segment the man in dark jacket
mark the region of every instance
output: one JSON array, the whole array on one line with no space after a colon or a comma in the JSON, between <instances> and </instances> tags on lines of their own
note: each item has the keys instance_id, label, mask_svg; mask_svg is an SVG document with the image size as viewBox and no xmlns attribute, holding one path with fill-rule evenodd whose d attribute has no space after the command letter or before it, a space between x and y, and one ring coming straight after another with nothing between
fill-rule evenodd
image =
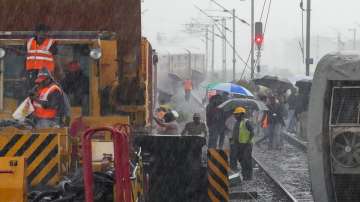
<instances>
[{"instance_id":1,"label":"man in dark jacket","mask_svg":"<svg viewBox=\"0 0 360 202\"><path fill-rule=\"evenodd\" d=\"M207 107L206 108L206 123L208 127L209 133L209 140L208 147L211 148L215 148L218 146L220 148L223 148L225 129L226 129L225 124L226 118L225 120L224 114L221 109L218 109L217 106L221 104L224 100L223 99L220 95L216 95L212 97L211 97L210 101ZM219 145L218 143L219 140Z\"/></svg>"},{"instance_id":2,"label":"man in dark jacket","mask_svg":"<svg viewBox=\"0 0 360 202\"><path fill-rule=\"evenodd\" d=\"M284 118L284 110L281 104L277 102L276 97L272 95L269 98L269 103L268 107L269 109L268 113L269 117L269 127L268 131L269 139L269 149L280 149L281 145L281 138L282 134L281 133L282 127L286 126L285 125Z\"/></svg>"}]
</instances>

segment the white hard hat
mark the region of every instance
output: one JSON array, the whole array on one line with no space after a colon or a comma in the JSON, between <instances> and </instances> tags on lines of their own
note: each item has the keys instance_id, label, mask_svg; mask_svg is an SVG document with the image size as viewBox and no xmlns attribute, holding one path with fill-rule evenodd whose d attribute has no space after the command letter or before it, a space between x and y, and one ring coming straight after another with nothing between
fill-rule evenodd
<instances>
[{"instance_id":1,"label":"white hard hat","mask_svg":"<svg viewBox=\"0 0 360 202\"><path fill-rule=\"evenodd\" d=\"M171 112L177 120L178 117L179 119L179 115L177 111L173 110L171 110Z\"/></svg>"}]
</instances>

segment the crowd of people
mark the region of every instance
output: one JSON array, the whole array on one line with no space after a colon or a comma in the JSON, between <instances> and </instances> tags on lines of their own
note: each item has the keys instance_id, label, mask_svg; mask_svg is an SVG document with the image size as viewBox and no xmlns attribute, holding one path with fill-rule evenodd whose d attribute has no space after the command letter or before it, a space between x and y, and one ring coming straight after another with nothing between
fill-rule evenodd
<instances>
[{"instance_id":1,"label":"crowd of people","mask_svg":"<svg viewBox=\"0 0 360 202\"><path fill-rule=\"evenodd\" d=\"M307 107L309 99L309 92L294 87L282 93L270 91L270 89L265 93L256 92L256 100L263 102L266 107L265 110L254 109L243 106L238 106L230 111L221 110L218 106L231 98L228 93L221 93L210 97L209 101L206 107L206 113L205 120L202 122L200 113L194 113L192 122L186 123L181 131L173 111L159 107L155 120L159 124L158 132L161 134L202 135L208 139L207 147L221 149L230 148L230 166L233 171L238 171L238 161L241 166L242 175L244 180L252 180L252 148L254 143L259 146L265 145L262 143L267 141L267 148L270 150L281 150L283 146L282 134L286 131L292 133L298 134L299 138L306 139L306 121ZM258 140L254 141L256 135Z\"/></svg>"}]
</instances>

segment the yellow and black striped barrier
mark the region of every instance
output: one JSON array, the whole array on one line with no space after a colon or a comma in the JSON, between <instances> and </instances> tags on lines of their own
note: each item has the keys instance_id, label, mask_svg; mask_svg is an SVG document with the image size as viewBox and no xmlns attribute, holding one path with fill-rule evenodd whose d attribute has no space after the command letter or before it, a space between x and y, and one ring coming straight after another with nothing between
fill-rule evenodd
<instances>
[{"instance_id":1,"label":"yellow and black striped barrier","mask_svg":"<svg viewBox=\"0 0 360 202\"><path fill-rule=\"evenodd\" d=\"M40 133L38 134L2 134L0 138L0 157L24 157L26 160L26 172L27 180L30 186L40 185L54 185L60 179L61 169L60 135L58 134Z\"/></svg>"},{"instance_id":2,"label":"yellow and black striped barrier","mask_svg":"<svg viewBox=\"0 0 360 202\"><path fill-rule=\"evenodd\" d=\"M228 173L230 169L228 161L228 156L225 151L216 149L208 149L208 196L211 202L225 202L229 201L229 180Z\"/></svg>"}]
</instances>

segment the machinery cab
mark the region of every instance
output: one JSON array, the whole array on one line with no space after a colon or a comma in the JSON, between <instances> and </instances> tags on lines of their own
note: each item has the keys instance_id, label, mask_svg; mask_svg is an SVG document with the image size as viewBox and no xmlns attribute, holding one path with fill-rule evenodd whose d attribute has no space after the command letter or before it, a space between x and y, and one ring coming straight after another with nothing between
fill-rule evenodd
<instances>
[{"instance_id":1,"label":"machinery cab","mask_svg":"<svg viewBox=\"0 0 360 202\"><path fill-rule=\"evenodd\" d=\"M118 43L115 33L109 32L50 32L48 36L56 40L57 52L55 59L56 66L54 78L61 86L70 99L71 109L71 125L60 128L51 128L45 129L6 127L0 129L0 157L12 158L20 156L25 159L25 169L22 173L23 177L23 183L35 188L41 186L54 186L65 176L69 174L82 163L80 137L83 132L87 129L107 126L112 127L117 127L121 125L129 125L136 131L144 132L151 128L151 113L153 105L153 98L154 86L152 82L153 75L152 50L151 45L144 37L141 41L140 66L129 70L120 65L117 51ZM0 117L3 121L12 119L12 114L20 103L28 96L29 87L25 78L26 42L34 34L31 32L0 32ZM95 171L101 171L105 156L114 157L112 137L105 133L98 133L92 140L92 161ZM133 200L143 191L141 184L134 182L141 182L142 168L140 153L138 157L134 158L132 171ZM128 55L123 59L131 65L138 59ZM0 195L6 188L6 181L3 177L0 184Z\"/></svg>"},{"instance_id":2,"label":"machinery cab","mask_svg":"<svg viewBox=\"0 0 360 202\"><path fill-rule=\"evenodd\" d=\"M55 39L58 52L55 58L56 67L54 76L56 81L61 84L71 101L72 113L72 118L82 117L89 119L103 117L117 117L120 124L127 116L132 125L140 127L149 127L151 122L151 112L153 104L153 100L152 93L154 89L151 81L153 76L152 59L152 52L151 45L144 37L141 42L141 60L140 67L134 68L138 71L127 71L119 66L118 60L116 34L109 32L100 33L96 32L53 32L48 36ZM0 79L0 116L8 119L20 102L27 97L29 88L26 82L24 65L26 57L26 40L32 36L32 32L7 32L0 34L0 45L4 54L0 61L0 67L3 73ZM128 55L126 59L130 63L137 58ZM81 72L81 78L76 76Z\"/></svg>"}]
</instances>

